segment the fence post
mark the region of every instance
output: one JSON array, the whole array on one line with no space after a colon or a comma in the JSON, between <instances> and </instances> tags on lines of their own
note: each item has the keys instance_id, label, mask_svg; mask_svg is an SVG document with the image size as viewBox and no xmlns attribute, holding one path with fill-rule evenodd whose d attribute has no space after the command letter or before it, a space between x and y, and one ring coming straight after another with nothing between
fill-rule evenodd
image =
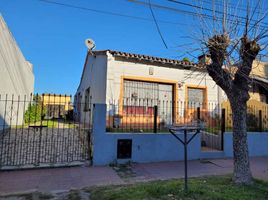
<instances>
[{"instance_id":1,"label":"fence post","mask_svg":"<svg viewBox=\"0 0 268 200\"><path fill-rule=\"evenodd\" d=\"M225 109L222 109L221 120L221 150L224 150L224 140L225 126Z\"/></svg>"},{"instance_id":2,"label":"fence post","mask_svg":"<svg viewBox=\"0 0 268 200\"><path fill-rule=\"evenodd\" d=\"M201 118L200 107L197 107L197 119L200 120ZM199 123L199 122L198 121L198 123Z\"/></svg>"},{"instance_id":3,"label":"fence post","mask_svg":"<svg viewBox=\"0 0 268 200\"><path fill-rule=\"evenodd\" d=\"M157 133L157 122L158 108L156 104L154 107L154 133Z\"/></svg>"},{"instance_id":4,"label":"fence post","mask_svg":"<svg viewBox=\"0 0 268 200\"><path fill-rule=\"evenodd\" d=\"M262 110L259 110L259 131L262 132Z\"/></svg>"}]
</instances>

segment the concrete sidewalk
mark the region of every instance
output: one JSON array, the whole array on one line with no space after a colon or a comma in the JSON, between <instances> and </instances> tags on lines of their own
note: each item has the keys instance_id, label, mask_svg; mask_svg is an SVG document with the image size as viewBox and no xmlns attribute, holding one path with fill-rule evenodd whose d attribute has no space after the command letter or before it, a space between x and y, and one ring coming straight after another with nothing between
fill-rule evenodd
<instances>
[{"instance_id":1,"label":"concrete sidewalk","mask_svg":"<svg viewBox=\"0 0 268 200\"><path fill-rule=\"evenodd\" d=\"M61 191L73 189L77 189L89 186L107 185L116 184L124 184L124 182L116 173L112 168L108 167L72 167L68 168L56 168L38 169L15 171L10 171L0 172L0 194L18 193L22 192L31 191L38 191L42 192L57 191Z\"/></svg>"},{"instance_id":2,"label":"concrete sidewalk","mask_svg":"<svg viewBox=\"0 0 268 200\"><path fill-rule=\"evenodd\" d=\"M122 175L118 176L117 172L110 167L106 166L102 167L83 167L61 168L39 169L16 171L10 171L0 172L0 193L1 195L13 193L17 193L29 191L38 191L43 192L65 190L76 189L93 186L117 184L124 184L136 182L141 182L155 180L164 180L174 178L182 178L184 175L184 164L181 160L180 162L169 162L140 164L133 164L130 168L132 175L127 177ZM232 159L219 159L215 160L198 161L200 160L189 161L188 168L189 177L195 177L207 175L223 175L232 173L233 168ZM258 157L254 158L251 158L251 167L254 177L268 181L268 157Z\"/></svg>"},{"instance_id":3,"label":"concrete sidewalk","mask_svg":"<svg viewBox=\"0 0 268 200\"><path fill-rule=\"evenodd\" d=\"M164 162L162 163L136 164L132 167L136 175L131 181L139 181L160 180L165 180L175 178L184 178L184 162ZM233 171L233 159L212 159L210 160L202 160L204 161L197 160L189 161L188 166L188 177L197 177L211 175L222 175L231 174ZM256 157L251 159L251 168L253 176L256 178L268 181L268 157Z\"/></svg>"}]
</instances>

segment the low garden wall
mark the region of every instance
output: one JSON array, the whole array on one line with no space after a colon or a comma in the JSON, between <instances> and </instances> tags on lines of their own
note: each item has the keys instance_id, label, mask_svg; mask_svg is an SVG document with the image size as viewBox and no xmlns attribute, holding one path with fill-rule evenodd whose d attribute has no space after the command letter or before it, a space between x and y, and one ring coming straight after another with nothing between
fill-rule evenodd
<instances>
[{"instance_id":1,"label":"low garden wall","mask_svg":"<svg viewBox=\"0 0 268 200\"><path fill-rule=\"evenodd\" d=\"M133 162L150 162L171 161L182 160L184 155L183 145L178 141L175 137L168 133L109 133L105 131L106 125L106 106L102 104L96 104L94 108L93 129L93 165L105 165L117 162L126 162L129 160ZM132 139L132 152L131 159L117 159L117 143L119 139ZM188 146L188 159L197 159L201 156L199 154L201 150L200 143L200 135L197 135L191 142ZM183 134L178 134L178 136L182 138ZM188 134L189 138L190 138L192 134Z\"/></svg>"},{"instance_id":2,"label":"low garden wall","mask_svg":"<svg viewBox=\"0 0 268 200\"><path fill-rule=\"evenodd\" d=\"M266 132L248 132L248 141L249 155L252 156L268 156L268 133ZM224 153L225 157L232 157L233 155L233 137L232 132L226 132L224 135Z\"/></svg>"},{"instance_id":3,"label":"low garden wall","mask_svg":"<svg viewBox=\"0 0 268 200\"><path fill-rule=\"evenodd\" d=\"M93 165L106 165L114 163L123 163L128 161L141 163L150 162L173 161L183 160L184 152L183 146L175 137L168 133L112 133L106 132L106 104L96 104L94 107L92 139L93 139ZM188 159L191 160L196 159L233 157L232 137L232 133L227 131L224 135L224 151L204 152L201 151L201 135L199 134L194 138L188 146ZM250 156L268 156L268 133L263 132L261 133L256 132L252 133L248 133L248 140ZM131 159L118 159L117 156L118 141L123 139L131 139L132 144ZM177 134L182 140L183 134ZM188 134L189 138L190 138L192 134Z\"/></svg>"}]
</instances>

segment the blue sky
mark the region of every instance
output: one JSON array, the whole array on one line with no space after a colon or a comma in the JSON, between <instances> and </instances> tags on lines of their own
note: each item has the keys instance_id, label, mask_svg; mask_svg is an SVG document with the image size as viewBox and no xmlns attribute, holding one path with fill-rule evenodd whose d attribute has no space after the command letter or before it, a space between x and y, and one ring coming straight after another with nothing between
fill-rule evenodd
<instances>
[{"instance_id":1,"label":"blue sky","mask_svg":"<svg viewBox=\"0 0 268 200\"><path fill-rule=\"evenodd\" d=\"M36 0L0 0L0 10L13 35L24 55L34 65L35 81L35 92L41 93L45 92L74 94L78 86L87 50L84 44L85 38L92 38L96 42L97 50L107 49L111 49L158 56L174 58L179 58L175 46L180 43L180 32L185 28L179 25L160 23L161 30L170 49L165 48L157 32L153 21L144 21L92 12L49 4ZM152 16L148 7L132 3L125 0L87 0L66 1L58 0L56 1L84 7L136 16L152 19ZM183 23L183 16L167 11L155 10L156 17L160 20L164 20L176 23ZM174 5L174 3L168 3L167 6Z\"/></svg>"},{"instance_id":2,"label":"blue sky","mask_svg":"<svg viewBox=\"0 0 268 200\"><path fill-rule=\"evenodd\" d=\"M50 4L37 0L0 0L0 11L24 55L34 66L35 80L35 92L42 93L51 93L74 94L78 86L82 71L87 51L83 41L87 38L92 38L95 42L98 50L110 49L150 55L164 57L179 59L184 58L182 49L176 46L190 42L183 37L189 35L189 31L193 28L195 20L190 16L168 10L154 8L154 12L157 19L170 22L171 23L159 23L160 29L169 48L167 50L161 40L153 21L137 20L129 18L104 14ZM134 16L145 18L152 19L151 13L148 7L125 0L50 0L55 2L71 4L77 6ZM161 0L152 0L152 3L159 4L177 9L190 10L190 8L170 2Z\"/></svg>"}]
</instances>

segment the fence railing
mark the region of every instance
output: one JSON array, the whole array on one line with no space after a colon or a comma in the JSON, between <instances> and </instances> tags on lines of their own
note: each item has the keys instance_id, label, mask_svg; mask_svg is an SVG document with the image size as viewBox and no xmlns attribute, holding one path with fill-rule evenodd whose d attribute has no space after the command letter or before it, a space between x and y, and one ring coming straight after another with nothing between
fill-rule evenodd
<instances>
[{"instance_id":1,"label":"fence railing","mask_svg":"<svg viewBox=\"0 0 268 200\"><path fill-rule=\"evenodd\" d=\"M0 168L4 166L9 166L38 165L46 163L62 163L86 160L90 159L91 138L91 126L92 122L91 105L89 102L80 101L73 104L71 95L58 95L50 94L34 95L29 95L18 96L12 95L0 95ZM78 107L85 109L83 113L76 112Z\"/></svg>"},{"instance_id":2,"label":"fence railing","mask_svg":"<svg viewBox=\"0 0 268 200\"><path fill-rule=\"evenodd\" d=\"M107 106L107 115L106 119L107 131L116 132L166 132L169 125L175 124L179 124L183 125L192 123L198 119L198 117L207 124L208 130L216 133L221 130L220 124L221 116L221 106L215 102L203 103L198 102L172 101L163 101L144 99L130 99L126 98L121 101L113 102L111 101Z\"/></svg>"},{"instance_id":3,"label":"fence railing","mask_svg":"<svg viewBox=\"0 0 268 200\"><path fill-rule=\"evenodd\" d=\"M267 132L268 130L268 104L266 104L258 102L255 104L251 102L249 102L247 108L247 128L248 132ZM225 111L224 122L225 120L225 130L229 132L230 131L232 131L232 112L230 106L225 104L225 106L223 103L222 107Z\"/></svg>"},{"instance_id":4,"label":"fence railing","mask_svg":"<svg viewBox=\"0 0 268 200\"><path fill-rule=\"evenodd\" d=\"M232 113L230 108L224 104L216 102L210 102L202 103L198 102L174 101L160 101L153 99L126 98L120 101L110 101L107 106L106 125L106 130L109 132L155 132L166 132L168 125L176 124L185 125L193 123L199 116L206 126L205 131L214 134L218 134L227 131L232 131ZM268 131L268 105L258 109L258 106L250 105L248 107L247 123L248 131L254 132ZM198 115L198 108L200 112Z\"/></svg>"}]
</instances>

